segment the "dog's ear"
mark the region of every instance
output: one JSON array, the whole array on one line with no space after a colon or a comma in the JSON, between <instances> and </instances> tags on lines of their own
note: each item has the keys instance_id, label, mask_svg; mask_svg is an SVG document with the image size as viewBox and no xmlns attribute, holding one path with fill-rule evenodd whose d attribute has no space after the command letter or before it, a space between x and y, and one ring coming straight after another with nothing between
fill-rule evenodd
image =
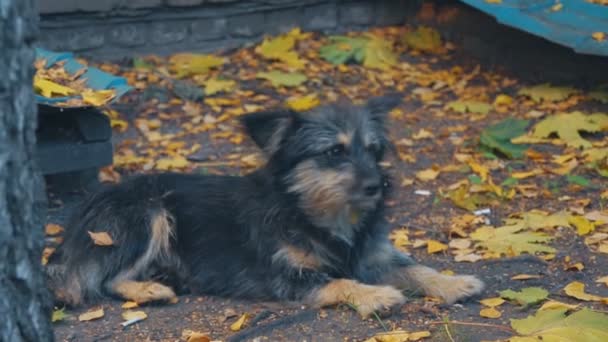
<instances>
[{"instance_id":1,"label":"dog's ear","mask_svg":"<svg viewBox=\"0 0 608 342\"><path fill-rule=\"evenodd\" d=\"M267 111L248 114L241 117L241 121L247 133L254 141L257 145L269 154L275 153L279 148L287 130L293 120L293 113L287 110L278 110L276 111Z\"/></svg>"},{"instance_id":2,"label":"dog's ear","mask_svg":"<svg viewBox=\"0 0 608 342\"><path fill-rule=\"evenodd\" d=\"M365 105L372 119L377 121L383 123L386 116L390 111L399 105L402 101L403 95L396 93L392 93L383 96L375 97L369 100Z\"/></svg>"}]
</instances>

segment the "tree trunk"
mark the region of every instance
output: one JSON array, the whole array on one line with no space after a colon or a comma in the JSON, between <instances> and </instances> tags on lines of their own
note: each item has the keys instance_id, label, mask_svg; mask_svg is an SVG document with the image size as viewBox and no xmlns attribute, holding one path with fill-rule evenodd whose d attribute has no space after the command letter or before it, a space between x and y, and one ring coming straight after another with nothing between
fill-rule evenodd
<instances>
[{"instance_id":1,"label":"tree trunk","mask_svg":"<svg viewBox=\"0 0 608 342\"><path fill-rule=\"evenodd\" d=\"M37 32L38 20L35 0L0 0L0 341L12 342L23 341L53 341L53 335L50 323L51 303L41 263L41 256L44 238L43 227L43 211L35 209L35 197L37 186L41 185L40 176L35 170L34 162L35 132L37 115L32 88L34 54L33 45Z\"/></svg>"}]
</instances>

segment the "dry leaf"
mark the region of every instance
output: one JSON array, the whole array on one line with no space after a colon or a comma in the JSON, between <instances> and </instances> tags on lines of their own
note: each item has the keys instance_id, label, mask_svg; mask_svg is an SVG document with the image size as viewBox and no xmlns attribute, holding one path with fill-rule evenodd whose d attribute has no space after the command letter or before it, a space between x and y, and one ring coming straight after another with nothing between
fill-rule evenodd
<instances>
[{"instance_id":1,"label":"dry leaf","mask_svg":"<svg viewBox=\"0 0 608 342\"><path fill-rule=\"evenodd\" d=\"M550 300L546 302L537 310L541 311L544 310L565 309L572 310L576 309L579 305L568 304L560 302L558 301Z\"/></svg>"},{"instance_id":2,"label":"dry leaf","mask_svg":"<svg viewBox=\"0 0 608 342\"><path fill-rule=\"evenodd\" d=\"M310 94L305 96L299 97L292 97L287 99L286 103L288 107L296 111L307 111L319 105L320 101L316 95L317 94Z\"/></svg>"},{"instance_id":3,"label":"dry leaf","mask_svg":"<svg viewBox=\"0 0 608 342\"><path fill-rule=\"evenodd\" d=\"M210 342L211 340L208 336L208 334L194 331L187 329L186 329L182 331L181 338L187 342Z\"/></svg>"},{"instance_id":4,"label":"dry leaf","mask_svg":"<svg viewBox=\"0 0 608 342\"><path fill-rule=\"evenodd\" d=\"M249 318L249 314L248 313L244 313L237 321L230 325L230 330L233 331L238 331L242 329L245 323L248 319Z\"/></svg>"},{"instance_id":5,"label":"dry leaf","mask_svg":"<svg viewBox=\"0 0 608 342\"><path fill-rule=\"evenodd\" d=\"M104 312L103 308L97 308L99 309L95 309L91 310L79 315L78 318L79 321L89 321L97 319L104 317Z\"/></svg>"},{"instance_id":6,"label":"dry leaf","mask_svg":"<svg viewBox=\"0 0 608 342\"><path fill-rule=\"evenodd\" d=\"M600 278L599 278L594 282L598 283L602 283L608 287L608 276L604 276Z\"/></svg>"},{"instance_id":7,"label":"dry leaf","mask_svg":"<svg viewBox=\"0 0 608 342\"><path fill-rule=\"evenodd\" d=\"M575 281L567 285L564 289L565 293L570 296L580 300L587 301L601 301L603 298L599 296L585 293L585 284Z\"/></svg>"},{"instance_id":8,"label":"dry leaf","mask_svg":"<svg viewBox=\"0 0 608 342\"><path fill-rule=\"evenodd\" d=\"M542 277L539 275L521 274L519 274L512 277L510 278L513 280L523 280L534 279L538 279Z\"/></svg>"},{"instance_id":9,"label":"dry leaf","mask_svg":"<svg viewBox=\"0 0 608 342\"><path fill-rule=\"evenodd\" d=\"M428 168L430 169L423 170L416 173L416 178L422 181L428 181L436 179L439 176L440 172L439 170L436 170L432 168Z\"/></svg>"},{"instance_id":10,"label":"dry leaf","mask_svg":"<svg viewBox=\"0 0 608 342\"><path fill-rule=\"evenodd\" d=\"M88 231L88 233L95 245L102 246L112 246L114 243L110 235L106 232L94 232Z\"/></svg>"},{"instance_id":11,"label":"dry leaf","mask_svg":"<svg viewBox=\"0 0 608 342\"><path fill-rule=\"evenodd\" d=\"M497 318L501 317L502 313L500 311L493 307L489 307L481 309L479 314L481 317L490 318Z\"/></svg>"},{"instance_id":12,"label":"dry leaf","mask_svg":"<svg viewBox=\"0 0 608 342\"><path fill-rule=\"evenodd\" d=\"M448 249L448 245L447 245L435 240L428 240L427 245L427 251L430 255L431 254L446 250Z\"/></svg>"},{"instance_id":13,"label":"dry leaf","mask_svg":"<svg viewBox=\"0 0 608 342\"><path fill-rule=\"evenodd\" d=\"M499 297L492 297L494 298L489 298L478 301L483 305L489 307L494 307L502 305L505 301L503 298Z\"/></svg>"},{"instance_id":14,"label":"dry leaf","mask_svg":"<svg viewBox=\"0 0 608 342\"><path fill-rule=\"evenodd\" d=\"M139 306L137 302L131 301L127 301L121 305L121 308L126 309L130 309L135 308Z\"/></svg>"}]
</instances>

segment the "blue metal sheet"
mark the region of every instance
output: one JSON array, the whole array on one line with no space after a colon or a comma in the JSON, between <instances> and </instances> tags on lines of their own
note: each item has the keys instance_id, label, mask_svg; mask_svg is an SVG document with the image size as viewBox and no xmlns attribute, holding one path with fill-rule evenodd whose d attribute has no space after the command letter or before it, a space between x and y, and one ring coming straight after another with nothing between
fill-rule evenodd
<instances>
[{"instance_id":1,"label":"blue metal sheet","mask_svg":"<svg viewBox=\"0 0 608 342\"><path fill-rule=\"evenodd\" d=\"M54 52L38 48L36 51L36 58L46 60L46 67L50 67L59 62L65 62L64 67L67 73L74 74L86 67L86 70L81 77L85 77L87 86L95 90L115 89L116 95L112 101L116 101L133 88L127 84L126 78L116 76L102 71L100 69L83 65L77 61L72 53L68 52ZM80 96L73 96L49 98L40 95L36 95L36 99L38 103L52 105L59 102L64 102L73 98L77 98Z\"/></svg>"},{"instance_id":2,"label":"blue metal sheet","mask_svg":"<svg viewBox=\"0 0 608 342\"><path fill-rule=\"evenodd\" d=\"M608 37L608 7L580 0L503 0L499 3L489 3L484 0L461 0L464 2L495 17L501 23L533 34L562 45L572 48L578 53L608 56L608 40L600 41L593 39L592 34L596 32L604 32ZM554 6L561 3L560 10L553 10Z\"/></svg>"}]
</instances>

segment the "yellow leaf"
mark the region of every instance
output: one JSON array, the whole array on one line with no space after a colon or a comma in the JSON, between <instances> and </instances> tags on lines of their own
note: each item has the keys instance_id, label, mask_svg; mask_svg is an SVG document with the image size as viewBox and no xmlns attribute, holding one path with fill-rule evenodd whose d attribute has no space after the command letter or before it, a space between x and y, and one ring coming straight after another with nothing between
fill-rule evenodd
<instances>
[{"instance_id":1,"label":"yellow leaf","mask_svg":"<svg viewBox=\"0 0 608 342\"><path fill-rule=\"evenodd\" d=\"M116 94L114 89L102 90L98 90L96 91L88 89L83 91L82 91L81 95L85 103L95 106L102 106L106 104L114 98Z\"/></svg>"},{"instance_id":2,"label":"yellow leaf","mask_svg":"<svg viewBox=\"0 0 608 342\"><path fill-rule=\"evenodd\" d=\"M187 342L210 342L211 340L208 336L207 334L186 329L182 331L182 336L181 334L182 339L186 341Z\"/></svg>"},{"instance_id":3,"label":"yellow leaf","mask_svg":"<svg viewBox=\"0 0 608 342\"><path fill-rule=\"evenodd\" d=\"M518 179L523 179L531 177L538 175L544 174L544 172L542 169L538 169L538 168L530 171L524 172L515 172L511 174L511 177Z\"/></svg>"},{"instance_id":4,"label":"yellow leaf","mask_svg":"<svg viewBox=\"0 0 608 342\"><path fill-rule=\"evenodd\" d=\"M305 96L299 97L292 97L287 99L286 103L288 107L296 111L307 111L319 105L320 101L316 95L317 94L310 94Z\"/></svg>"},{"instance_id":5,"label":"yellow leaf","mask_svg":"<svg viewBox=\"0 0 608 342\"><path fill-rule=\"evenodd\" d=\"M422 181L428 181L436 179L440 173L440 171L432 168L428 168L430 169L423 170L416 173L416 178L417 178Z\"/></svg>"},{"instance_id":6,"label":"yellow leaf","mask_svg":"<svg viewBox=\"0 0 608 342\"><path fill-rule=\"evenodd\" d=\"M585 284L575 281L567 285L564 289L565 293L570 296L580 300L587 301L600 301L603 299L602 297L586 293L585 292Z\"/></svg>"},{"instance_id":7,"label":"yellow leaf","mask_svg":"<svg viewBox=\"0 0 608 342\"><path fill-rule=\"evenodd\" d=\"M128 122L124 121L126 120L116 119L111 119L110 124L112 128L117 128L119 132L123 132L127 130L128 126Z\"/></svg>"},{"instance_id":8,"label":"yellow leaf","mask_svg":"<svg viewBox=\"0 0 608 342\"><path fill-rule=\"evenodd\" d=\"M121 305L121 308L126 309L130 309L135 308L139 306L137 302L131 301L127 301Z\"/></svg>"},{"instance_id":9,"label":"yellow leaf","mask_svg":"<svg viewBox=\"0 0 608 342\"><path fill-rule=\"evenodd\" d=\"M213 95L220 92L229 92L233 90L236 86L236 82L232 80L224 80L216 78L211 78L205 82L205 86L204 90L206 95Z\"/></svg>"},{"instance_id":10,"label":"yellow leaf","mask_svg":"<svg viewBox=\"0 0 608 342\"><path fill-rule=\"evenodd\" d=\"M419 332L414 332L410 333L409 340L410 341L417 341L423 338L432 336L430 335L432 334L428 331L417 331Z\"/></svg>"},{"instance_id":11,"label":"yellow leaf","mask_svg":"<svg viewBox=\"0 0 608 342\"><path fill-rule=\"evenodd\" d=\"M572 310L576 309L579 305L569 304L560 302L558 301L550 300L546 302L538 309L539 311L546 310L563 309Z\"/></svg>"},{"instance_id":12,"label":"yellow leaf","mask_svg":"<svg viewBox=\"0 0 608 342\"><path fill-rule=\"evenodd\" d=\"M422 331L409 333L409 332L402 330L395 330L388 332L380 333L364 341L365 342L397 342L418 341L423 338L431 336L430 331Z\"/></svg>"},{"instance_id":13,"label":"yellow leaf","mask_svg":"<svg viewBox=\"0 0 608 342\"><path fill-rule=\"evenodd\" d=\"M600 31L592 33L592 38L595 40L600 42L605 40L606 38L606 34L603 32L598 32Z\"/></svg>"},{"instance_id":14,"label":"yellow leaf","mask_svg":"<svg viewBox=\"0 0 608 342\"><path fill-rule=\"evenodd\" d=\"M533 128L531 136L535 138L547 138L553 134L557 134L561 140L569 146L576 148L589 148L593 145L587 140L582 138L579 132L583 131L591 133L599 132L608 128L608 115L603 113L598 113L586 115L579 111L569 113L559 113L548 117L536 124Z\"/></svg>"},{"instance_id":15,"label":"yellow leaf","mask_svg":"<svg viewBox=\"0 0 608 342\"><path fill-rule=\"evenodd\" d=\"M122 318L126 320L127 321L135 320L140 321L147 318L147 314L143 311L135 311L130 310L126 311L121 314Z\"/></svg>"},{"instance_id":16,"label":"yellow leaf","mask_svg":"<svg viewBox=\"0 0 608 342\"><path fill-rule=\"evenodd\" d=\"M539 275L521 274L519 274L512 277L510 278L513 280L523 280L534 279L538 279L542 277Z\"/></svg>"},{"instance_id":17,"label":"yellow leaf","mask_svg":"<svg viewBox=\"0 0 608 342\"><path fill-rule=\"evenodd\" d=\"M513 102L513 98L507 95L503 94L499 94L495 99L494 101L494 105L497 106L507 106L512 104Z\"/></svg>"},{"instance_id":18,"label":"yellow leaf","mask_svg":"<svg viewBox=\"0 0 608 342\"><path fill-rule=\"evenodd\" d=\"M254 51L269 60L278 60L283 62L292 68L299 69L305 65L305 62L299 58L297 53L293 50L296 40L295 35L291 34L286 34L270 39L265 39Z\"/></svg>"},{"instance_id":19,"label":"yellow leaf","mask_svg":"<svg viewBox=\"0 0 608 342\"><path fill-rule=\"evenodd\" d=\"M188 160L182 156L179 156L179 155L172 158L165 158L159 159L156 163L155 168L158 170L163 170L163 171L175 169L181 169L186 168L189 164Z\"/></svg>"},{"instance_id":20,"label":"yellow leaf","mask_svg":"<svg viewBox=\"0 0 608 342\"><path fill-rule=\"evenodd\" d=\"M594 282L598 283L602 283L608 287L608 276L604 276L600 278L599 278Z\"/></svg>"},{"instance_id":21,"label":"yellow leaf","mask_svg":"<svg viewBox=\"0 0 608 342\"><path fill-rule=\"evenodd\" d=\"M103 308L97 308L99 309L95 309L91 310L79 315L78 318L79 321L89 321L97 319L104 317L104 312Z\"/></svg>"},{"instance_id":22,"label":"yellow leaf","mask_svg":"<svg viewBox=\"0 0 608 342\"><path fill-rule=\"evenodd\" d=\"M55 95L65 96L74 94L77 92L70 88L56 83L46 79L36 76L34 78L34 87L37 92L44 97L51 98Z\"/></svg>"},{"instance_id":23,"label":"yellow leaf","mask_svg":"<svg viewBox=\"0 0 608 342\"><path fill-rule=\"evenodd\" d=\"M50 223L45 225L45 234L51 236L56 235L64 231L64 228L61 226L56 224Z\"/></svg>"},{"instance_id":24,"label":"yellow leaf","mask_svg":"<svg viewBox=\"0 0 608 342\"><path fill-rule=\"evenodd\" d=\"M492 307L494 307L502 305L505 301L503 298L499 297L492 297L494 298L489 298L481 300L480 301L481 304L485 306Z\"/></svg>"},{"instance_id":25,"label":"yellow leaf","mask_svg":"<svg viewBox=\"0 0 608 342\"><path fill-rule=\"evenodd\" d=\"M586 235L595 230L595 224L591 222L586 218L583 216L571 216L569 219L569 223L575 226L577 230L578 235L583 236L581 235Z\"/></svg>"},{"instance_id":26,"label":"yellow leaf","mask_svg":"<svg viewBox=\"0 0 608 342\"><path fill-rule=\"evenodd\" d=\"M486 181L488 177L489 171L489 170L486 166L482 165L477 162L473 160L471 160L467 163L475 173L478 174L482 181Z\"/></svg>"},{"instance_id":27,"label":"yellow leaf","mask_svg":"<svg viewBox=\"0 0 608 342\"><path fill-rule=\"evenodd\" d=\"M230 325L230 330L233 331L237 331L241 330L243 326L248 319L249 318L249 314L248 313L244 313L237 321Z\"/></svg>"},{"instance_id":28,"label":"yellow leaf","mask_svg":"<svg viewBox=\"0 0 608 342\"><path fill-rule=\"evenodd\" d=\"M434 137L434 134L431 132L423 128L417 132L412 135L412 139L417 140L425 139Z\"/></svg>"},{"instance_id":29,"label":"yellow leaf","mask_svg":"<svg viewBox=\"0 0 608 342\"><path fill-rule=\"evenodd\" d=\"M502 313L500 311L493 307L489 307L481 309L479 314L481 317L490 318L497 318L501 317Z\"/></svg>"},{"instance_id":30,"label":"yellow leaf","mask_svg":"<svg viewBox=\"0 0 608 342\"><path fill-rule=\"evenodd\" d=\"M522 95L530 97L533 101L537 102L548 101L557 101L564 100L570 96L579 92L577 89L570 87L555 87L550 84L546 83L530 87L523 88L518 91L518 95Z\"/></svg>"},{"instance_id":31,"label":"yellow leaf","mask_svg":"<svg viewBox=\"0 0 608 342\"><path fill-rule=\"evenodd\" d=\"M181 54L175 54L169 58L169 69L176 74L178 78L196 74L206 74L210 69L218 67L224 64L226 59L212 55L185 53Z\"/></svg>"},{"instance_id":32,"label":"yellow leaf","mask_svg":"<svg viewBox=\"0 0 608 342\"><path fill-rule=\"evenodd\" d=\"M448 245L447 245L435 240L428 240L427 247L427 251L430 255L431 254L446 250L448 249Z\"/></svg>"},{"instance_id":33,"label":"yellow leaf","mask_svg":"<svg viewBox=\"0 0 608 342\"><path fill-rule=\"evenodd\" d=\"M420 26L414 31L410 31L406 33L403 37L403 42L409 47L419 51L428 52L442 52L443 48L441 38L439 32L432 28Z\"/></svg>"},{"instance_id":34,"label":"yellow leaf","mask_svg":"<svg viewBox=\"0 0 608 342\"><path fill-rule=\"evenodd\" d=\"M114 244L112 239L110 235L106 232L94 232L88 231L88 233L95 245L102 246L111 246Z\"/></svg>"},{"instance_id":35,"label":"yellow leaf","mask_svg":"<svg viewBox=\"0 0 608 342\"><path fill-rule=\"evenodd\" d=\"M365 56L363 60L363 65L366 67L374 68L382 70L389 70L397 64L398 59L392 49L392 44L379 37L373 35L369 35L369 40L365 47Z\"/></svg>"}]
</instances>

